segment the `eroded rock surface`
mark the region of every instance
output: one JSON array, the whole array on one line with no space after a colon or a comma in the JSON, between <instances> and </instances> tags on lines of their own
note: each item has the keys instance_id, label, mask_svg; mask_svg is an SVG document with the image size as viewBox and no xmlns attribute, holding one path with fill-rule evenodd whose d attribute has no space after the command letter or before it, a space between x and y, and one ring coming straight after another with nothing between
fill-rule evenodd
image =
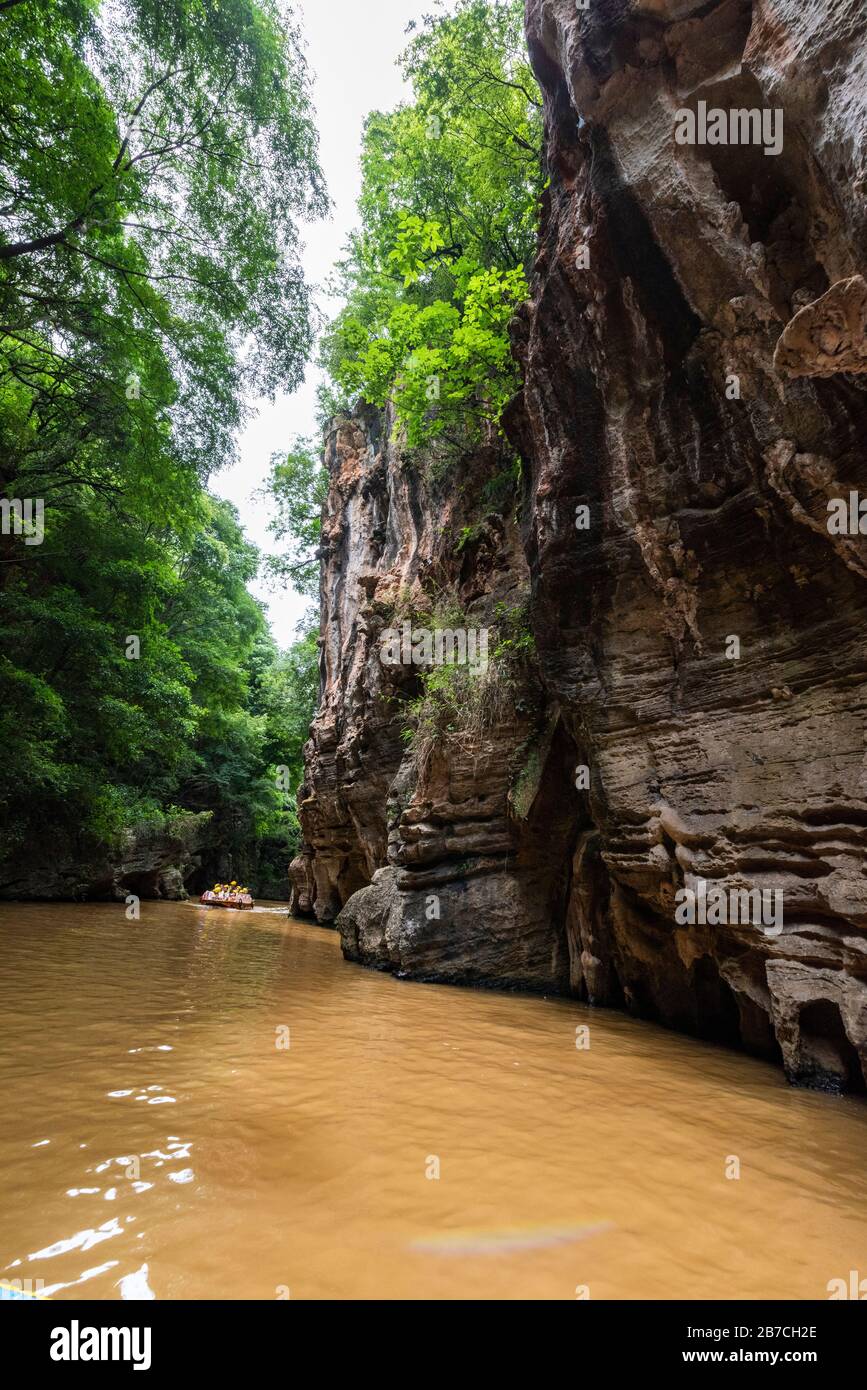
<instances>
[{"instance_id":1,"label":"eroded rock surface","mask_svg":"<svg viewBox=\"0 0 867 1390\"><path fill-rule=\"evenodd\" d=\"M339 926L350 958L419 977L559 989L782 1061L791 1080L835 1090L863 1089L867 1063L867 538L828 529L829 503L867 491L862 289L867 247L865 192L865 16L860 1L693 0L528 0L527 42L546 100L546 153L550 175L531 296L514 327L526 385L507 422L524 464L523 555L510 506L495 510L459 552L453 537L478 520L479 484L498 465L482 458L448 486L432 487L398 453L389 425L371 413L338 424L327 442L331 474L323 557L323 700L308 751L302 818L308 844L293 868L299 899ZM531 620L538 653L537 683L473 745L447 739L420 767L407 754L388 697L411 692L413 675L385 675L374 648L395 594L432 578L456 588L481 621L499 596L531 589ZM758 145L677 144L678 111L706 108L782 111L785 143L776 156ZM782 894L783 921L679 921L683 892L704 884L731 894Z\"/></svg>"},{"instance_id":2,"label":"eroded rock surface","mask_svg":"<svg viewBox=\"0 0 867 1390\"><path fill-rule=\"evenodd\" d=\"M142 899L184 900L188 897L187 886L201 868L203 847L207 834L208 817L186 813L173 824L157 827L143 826L125 833L120 843L110 848L64 841L29 844L25 854L13 855L0 861L0 898L19 900L123 900L132 893Z\"/></svg>"},{"instance_id":3,"label":"eroded rock surface","mask_svg":"<svg viewBox=\"0 0 867 1390\"><path fill-rule=\"evenodd\" d=\"M419 671L412 665L385 666L381 658L383 635L409 611L425 611L442 594L460 603L468 622L479 628L492 622L499 606L514 612L527 598L528 574L515 515L515 488L501 450L491 444L438 476L431 460L403 457L388 414L367 411L335 423L325 447L331 483L324 511L322 558L322 697L308 743L299 809L306 844L292 866L295 911L312 910L323 923L339 918L345 951L354 959L422 978L541 988L566 988L569 973L564 914L568 858L578 798L569 785L568 760L556 754L542 684L530 673L485 728L446 735L421 756L405 742L406 702L419 692ZM544 766L557 761L557 774L545 780Z\"/></svg>"},{"instance_id":4,"label":"eroded rock surface","mask_svg":"<svg viewBox=\"0 0 867 1390\"><path fill-rule=\"evenodd\" d=\"M778 342L774 358L775 368L789 376L831 376L841 372L867 372L867 284L862 276L858 275L836 283L823 296L799 310L785 329Z\"/></svg>"},{"instance_id":5,"label":"eroded rock surface","mask_svg":"<svg viewBox=\"0 0 867 1390\"><path fill-rule=\"evenodd\" d=\"M594 4L584 13L566 0L529 0L527 38L546 101L550 186L532 295L515 335L527 382L511 424L530 471L526 540L533 580L534 624L546 684L592 776L589 807L595 842L578 845L568 919L581 990L598 1003L619 1003L666 1022L781 1056L792 1078L834 1089L862 1086L867 1059L867 878L864 873L867 814L867 541L828 533L828 502L867 488L867 407L863 371L865 15L856 3ZM702 101L710 108L775 108L784 112L784 149L775 157L759 146L681 145L674 139L677 113ZM674 895L702 879L725 889L780 891L785 923L778 935L757 924L679 925ZM571 524L581 503L591 508L588 531Z\"/></svg>"}]
</instances>

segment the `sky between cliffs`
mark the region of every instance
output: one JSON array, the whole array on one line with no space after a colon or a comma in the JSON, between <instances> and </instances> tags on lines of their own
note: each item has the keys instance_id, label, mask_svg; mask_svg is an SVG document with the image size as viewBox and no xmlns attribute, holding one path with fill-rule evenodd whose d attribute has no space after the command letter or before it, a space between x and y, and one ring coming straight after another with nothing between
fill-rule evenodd
<instances>
[{"instance_id":1,"label":"sky between cliffs","mask_svg":"<svg viewBox=\"0 0 867 1390\"><path fill-rule=\"evenodd\" d=\"M332 219L305 227L306 250L303 260L308 281L323 288L356 219L356 201L360 192L360 156L363 121L371 109L390 110L409 94L395 61L407 44L406 25L435 8L431 0L304 0L298 11L307 42L319 131L321 161L334 207ZM252 495L262 484L272 452L286 449L295 434L315 436L315 396L320 374L314 364L309 365L304 386L293 395L258 403L258 412L239 440L239 462L212 478L212 490L236 504L248 536L264 550L274 549L268 531L269 507ZM309 601L289 590L270 593L260 580L252 590L266 602L274 636L282 647L294 640L296 625L309 606ZM320 293L319 304L329 317L336 313L340 303Z\"/></svg>"}]
</instances>

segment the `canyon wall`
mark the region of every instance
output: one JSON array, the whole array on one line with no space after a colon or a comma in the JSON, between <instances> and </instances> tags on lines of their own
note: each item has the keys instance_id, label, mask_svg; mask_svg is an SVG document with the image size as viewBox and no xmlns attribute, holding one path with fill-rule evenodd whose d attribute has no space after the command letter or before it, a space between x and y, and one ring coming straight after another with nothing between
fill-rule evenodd
<instances>
[{"instance_id":1,"label":"canyon wall","mask_svg":"<svg viewBox=\"0 0 867 1390\"><path fill-rule=\"evenodd\" d=\"M523 463L523 498L485 511L484 490L501 465L492 446L433 484L422 464L402 458L390 420L366 411L332 429L323 552L323 701L314 725L300 810L307 846L293 866L297 906L339 926L348 957L421 978L557 989L782 1061L790 1080L834 1090L863 1090L867 1071L867 541L858 529L858 500L867 494L867 212L864 153L867 23L860 0L710 0L528 0L528 49L545 96L547 189L530 297L513 326L525 387L508 412L508 434ZM399 607L396 597L434 583L458 592L470 618L493 623L503 597L528 602L536 659L523 684L477 737L449 730L423 760L402 741L400 701L415 690L412 667L383 668L377 642ZM699 143L709 113L757 112L759 143ZM782 908L782 922L736 908L761 896ZM730 909L707 914L701 905L712 890ZM830 524L842 502L854 525Z\"/></svg>"},{"instance_id":2,"label":"canyon wall","mask_svg":"<svg viewBox=\"0 0 867 1390\"><path fill-rule=\"evenodd\" d=\"M353 418L336 420L325 445L330 485L323 516L322 573L321 702L311 730L298 806L306 844L292 866L293 908L339 924L347 956L418 978L541 988L569 988L569 962L564 923L567 866L578 799L571 789L567 759L557 753L566 735L551 720L541 682L532 669L517 673L507 692L490 683L491 718L472 728L445 729L433 747L406 746L406 702L419 695L419 669L410 663L390 665L382 661L383 640L407 621L415 632L422 613L447 598L476 630L522 610L528 598L528 573L516 517L514 470L495 440L438 472L436 458L403 454L390 411L361 410ZM537 796L543 763L557 762L559 772Z\"/></svg>"}]
</instances>

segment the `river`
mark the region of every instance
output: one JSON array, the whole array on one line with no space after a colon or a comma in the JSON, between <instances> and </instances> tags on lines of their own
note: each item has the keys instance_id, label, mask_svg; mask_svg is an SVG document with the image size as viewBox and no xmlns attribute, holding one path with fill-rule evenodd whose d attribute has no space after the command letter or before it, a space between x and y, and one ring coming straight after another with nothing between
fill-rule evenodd
<instances>
[{"instance_id":1,"label":"river","mask_svg":"<svg viewBox=\"0 0 867 1390\"><path fill-rule=\"evenodd\" d=\"M570 1001L405 983L343 962L336 933L287 918L283 909L237 914L190 904L143 903L141 921L127 922L123 904L0 904L0 1085L0 1280L38 1280L52 1298L666 1298L827 1298L828 1281L867 1271L867 1217L863 1205L867 1104L789 1089L773 1066ZM576 1047L576 1030L587 1025L590 1047Z\"/></svg>"}]
</instances>

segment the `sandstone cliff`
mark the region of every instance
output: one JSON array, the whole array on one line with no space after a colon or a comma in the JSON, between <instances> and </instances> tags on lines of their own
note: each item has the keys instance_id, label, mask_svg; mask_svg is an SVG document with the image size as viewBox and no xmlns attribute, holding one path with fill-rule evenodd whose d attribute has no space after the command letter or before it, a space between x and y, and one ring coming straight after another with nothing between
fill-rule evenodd
<instances>
[{"instance_id":1,"label":"sandstone cliff","mask_svg":"<svg viewBox=\"0 0 867 1390\"><path fill-rule=\"evenodd\" d=\"M409 619L414 631L425 609L459 604L463 625L490 626L504 638L528 598L528 573L518 530L514 473L495 442L438 475L435 459L403 456L390 413L366 411L335 423L324 453L331 480L323 517L321 666L323 693L306 752L306 778L298 800L306 846L292 867L296 911L314 911L321 922L340 918L344 949L351 958L425 978L546 988L568 986L569 967L563 919L567 854L577 802L563 761L562 805L553 784L538 796L527 794L528 781L539 777L540 756L565 736L550 723L541 684L531 668L512 671L506 690L493 679L485 688L490 718L443 728L434 742L406 747L406 703L419 693L419 671L411 665L387 666L381 659L383 635ZM557 852L554 819L563 824Z\"/></svg>"},{"instance_id":2,"label":"sandstone cliff","mask_svg":"<svg viewBox=\"0 0 867 1390\"><path fill-rule=\"evenodd\" d=\"M523 461L523 499L484 511L484 488L500 465L493 450L437 483L400 453L388 421L367 413L332 430L323 561L323 702L313 728L301 811L308 847L293 867L298 905L339 924L349 957L420 977L557 989L782 1060L790 1079L831 1089L863 1089L867 1065L867 641L867 540L828 527L834 500L867 495L865 104L865 17L859 0L702 0L528 0L527 41L546 102L546 152L550 175L531 296L514 327L526 387L509 412L508 432ZM527 588L537 661L474 741L448 728L424 759L404 745L394 696L412 694L413 671L383 669L376 642L406 594L431 584L459 593L468 615L483 623ZM678 112L700 113L709 110L782 113L783 146L677 143ZM675 905L702 886L782 895L782 931L753 921L681 922Z\"/></svg>"}]
</instances>

